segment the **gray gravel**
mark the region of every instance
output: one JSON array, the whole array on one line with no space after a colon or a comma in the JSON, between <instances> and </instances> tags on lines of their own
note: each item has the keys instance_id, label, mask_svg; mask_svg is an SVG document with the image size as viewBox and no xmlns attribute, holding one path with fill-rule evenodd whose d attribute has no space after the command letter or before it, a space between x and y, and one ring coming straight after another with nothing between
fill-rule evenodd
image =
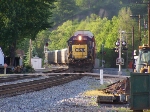
<instances>
[{"instance_id":1,"label":"gray gravel","mask_svg":"<svg viewBox=\"0 0 150 112\"><path fill-rule=\"evenodd\" d=\"M26 93L22 95L14 96L16 97L2 98L0 100L0 112L116 112L114 111L118 109L123 110L122 112L129 110L128 105L120 106L119 107L116 105L98 105L96 102L97 96L91 97L92 96L87 96L83 93L86 92L88 90L92 90L96 88L100 87L100 81L90 77L83 77L82 79L78 80L59 86L57 86L43 90L35 92L30 93ZM104 83L110 83L114 82L119 79L108 79L110 80L104 79Z\"/></svg>"},{"instance_id":2,"label":"gray gravel","mask_svg":"<svg viewBox=\"0 0 150 112\"><path fill-rule=\"evenodd\" d=\"M104 70L103 71L103 74L118 75L118 73L119 69L117 68L100 68L96 69L93 69L93 72L96 73L100 73L100 69ZM134 71L131 69L121 69L122 75L123 76L130 76L130 72Z\"/></svg>"}]
</instances>

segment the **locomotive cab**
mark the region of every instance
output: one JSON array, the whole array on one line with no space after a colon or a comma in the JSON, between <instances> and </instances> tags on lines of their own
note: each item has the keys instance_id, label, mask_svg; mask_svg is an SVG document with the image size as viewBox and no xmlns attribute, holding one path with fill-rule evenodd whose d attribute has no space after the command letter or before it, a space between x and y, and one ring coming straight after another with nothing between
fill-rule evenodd
<instances>
[{"instance_id":1,"label":"locomotive cab","mask_svg":"<svg viewBox=\"0 0 150 112\"><path fill-rule=\"evenodd\" d=\"M68 41L68 54L69 68L74 68L74 71L88 71L92 69L94 64L95 54L95 50L94 52L95 47L94 44L95 40L93 43L94 38L92 33L88 31L77 31Z\"/></svg>"}]
</instances>

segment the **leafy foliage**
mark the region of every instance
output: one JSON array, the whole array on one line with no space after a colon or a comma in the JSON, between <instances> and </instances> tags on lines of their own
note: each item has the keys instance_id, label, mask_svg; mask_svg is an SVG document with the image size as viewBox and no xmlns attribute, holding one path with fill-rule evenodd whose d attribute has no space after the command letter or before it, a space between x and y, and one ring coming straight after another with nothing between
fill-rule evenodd
<instances>
[{"instance_id":1,"label":"leafy foliage","mask_svg":"<svg viewBox=\"0 0 150 112\"><path fill-rule=\"evenodd\" d=\"M25 39L23 38L28 38L35 39L36 36L39 31L44 30L51 27L52 23L48 22L48 19L51 17L52 13L50 10L52 7L53 9L52 4L55 1L53 0L46 0L40 1L42 0L28 1L11 1L11 2L8 0L1 0L0 3L0 21L1 19L0 26L1 31L0 36L1 41L0 43L2 48L11 58L12 59L11 61L12 65L14 60L16 48L19 47L16 45Z\"/></svg>"},{"instance_id":2,"label":"leafy foliage","mask_svg":"<svg viewBox=\"0 0 150 112\"><path fill-rule=\"evenodd\" d=\"M75 1L73 0L56 0L58 1L54 3L55 7L56 7L53 11L54 15L53 13L53 18L55 19L53 19L57 24L62 22L67 19L66 18L66 17L69 18L73 16L75 11L79 8L75 5Z\"/></svg>"}]
</instances>

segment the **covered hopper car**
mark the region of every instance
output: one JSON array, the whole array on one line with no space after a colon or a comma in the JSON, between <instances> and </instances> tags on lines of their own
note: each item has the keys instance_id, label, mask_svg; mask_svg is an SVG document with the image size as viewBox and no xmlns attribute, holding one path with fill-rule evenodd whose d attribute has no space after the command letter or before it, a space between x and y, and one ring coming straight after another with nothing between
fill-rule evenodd
<instances>
[{"instance_id":1,"label":"covered hopper car","mask_svg":"<svg viewBox=\"0 0 150 112\"><path fill-rule=\"evenodd\" d=\"M48 64L59 65L67 65L68 63L68 59L67 52L68 52L67 48L59 50L47 51L49 52L45 53L45 57L48 62Z\"/></svg>"}]
</instances>

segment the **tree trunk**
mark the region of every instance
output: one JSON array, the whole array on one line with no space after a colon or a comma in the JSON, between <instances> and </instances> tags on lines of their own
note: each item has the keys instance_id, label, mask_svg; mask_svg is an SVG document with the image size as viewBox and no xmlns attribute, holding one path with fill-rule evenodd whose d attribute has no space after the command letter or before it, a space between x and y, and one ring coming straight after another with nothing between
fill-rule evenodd
<instances>
[{"instance_id":1,"label":"tree trunk","mask_svg":"<svg viewBox=\"0 0 150 112\"><path fill-rule=\"evenodd\" d=\"M16 42L13 42L12 45L9 46L10 54L10 66L14 66L15 55L16 53L15 54L16 48Z\"/></svg>"}]
</instances>

